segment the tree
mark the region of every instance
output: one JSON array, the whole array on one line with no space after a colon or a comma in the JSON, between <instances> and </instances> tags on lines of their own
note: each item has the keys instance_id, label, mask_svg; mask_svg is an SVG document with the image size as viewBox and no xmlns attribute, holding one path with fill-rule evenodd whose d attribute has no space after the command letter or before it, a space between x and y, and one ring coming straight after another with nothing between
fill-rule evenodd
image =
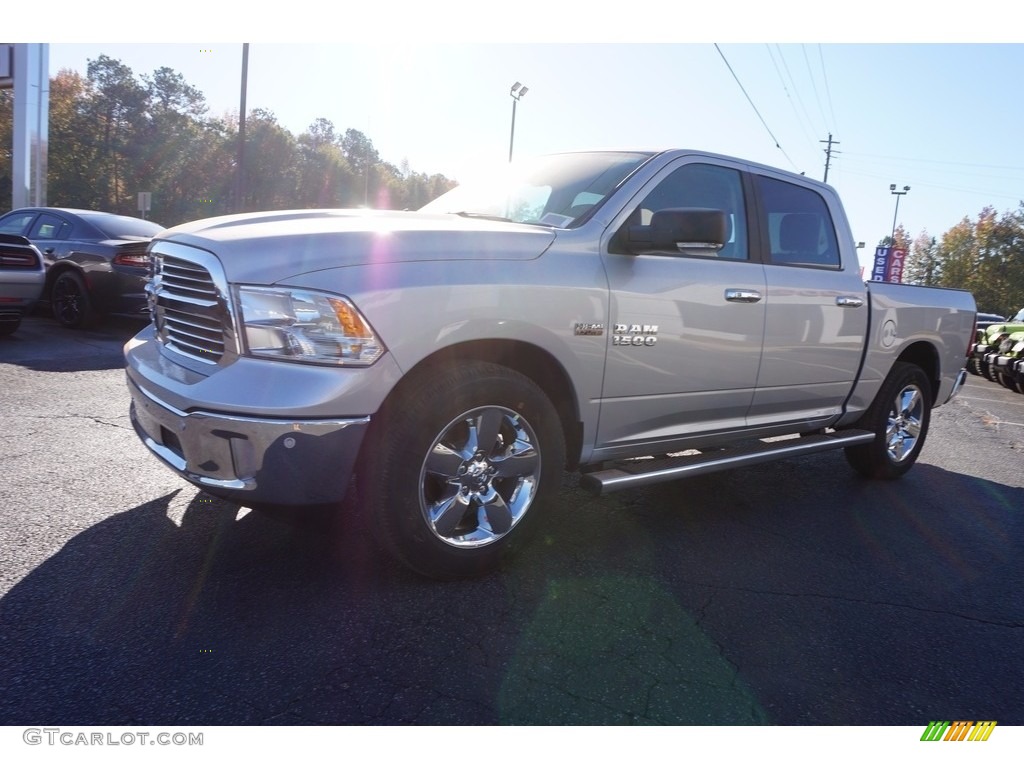
<instances>
[{"instance_id":1,"label":"tree","mask_svg":"<svg viewBox=\"0 0 1024 768\"><path fill-rule=\"evenodd\" d=\"M926 232L922 232L914 241L908 254L904 271L903 282L908 283L929 286L938 285L940 260L937 240Z\"/></svg>"},{"instance_id":2,"label":"tree","mask_svg":"<svg viewBox=\"0 0 1024 768\"><path fill-rule=\"evenodd\" d=\"M243 182L244 197L240 209L244 211L273 210L297 208L296 196L297 178L295 165L296 143L293 135L280 126L274 113L257 107L247 118L244 177Z\"/></svg>"},{"instance_id":3,"label":"tree","mask_svg":"<svg viewBox=\"0 0 1024 768\"><path fill-rule=\"evenodd\" d=\"M11 90L0 90L0 211L8 211L12 206L13 164L13 154L11 150L13 145L13 98Z\"/></svg>"},{"instance_id":4,"label":"tree","mask_svg":"<svg viewBox=\"0 0 1024 768\"><path fill-rule=\"evenodd\" d=\"M151 191L154 208L149 216L166 226L234 211L234 186L238 131L237 115L210 119L203 94L172 69L163 67L137 80L131 69L116 59L103 55L89 62L86 76L64 69L50 80L48 195L50 204L136 215L136 192ZM296 139L268 109L253 109L247 131L244 210L310 207L352 207L368 203L381 208L418 208L454 185L442 175L425 176L412 170L406 160L398 167L383 160L366 134L350 128L341 133L329 119L319 117ZM10 91L0 91L0 211L11 207L11 141L13 102Z\"/></svg>"},{"instance_id":5,"label":"tree","mask_svg":"<svg viewBox=\"0 0 1024 768\"><path fill-rule=\"evenodd\" d=\"M94 116L94 104L95 94L90 83L79 74L69 69L62 69L50 81L48 163L48 200L51 205L95 209L102 209L102 200L97 180L102 172L100 151L101 135Z\"/></svg>"},{"instance_id":6,"label":"tree","mask_svg":"<svg viewBox=\"0 0 1024 768\"><path fill-rule=\"evenodd\" d=\"M99 208L116 212L129 213L135 209L130 200L131 190L139 186L127 157L131 145L144 119L147 103L147 92L135 79L131 69L122 63L103 54L98 59L88 61L87 77L95 95L91 100L92 114L100 128L101 138L95 179L99 187Z\"/></svg>"},{"instance_id":7,"label":"tree","mask_svg":"<svg viewBox=\"0 0 1024 768\"><path fill-rule=\"evenodd\" d=\"M946 287L959 288L971 291L980 309L1008 315L1015 313L1024 303L1024 201L1016 211L1000 215L991 207L985 207L974 221L967 217L944 234L938 249L939 284Z\"/></svg>"}]
</instances>

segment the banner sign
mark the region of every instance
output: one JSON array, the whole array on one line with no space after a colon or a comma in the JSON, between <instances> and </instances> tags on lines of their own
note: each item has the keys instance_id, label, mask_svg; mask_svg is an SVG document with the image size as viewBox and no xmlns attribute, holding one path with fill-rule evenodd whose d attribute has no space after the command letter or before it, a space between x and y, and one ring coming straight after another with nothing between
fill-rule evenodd
<instances>
[{"instance_id":1,"label":"banner sign","mask_svg":"<svg viewBox=\"0 0 1024 768\"><path fill-rule=\"evenodd\" d=\"M887 246L876 248L871 279L873 281L900 283L902 279L903 269L906 257L906 250Z\"/></svg>"}]
</instances>

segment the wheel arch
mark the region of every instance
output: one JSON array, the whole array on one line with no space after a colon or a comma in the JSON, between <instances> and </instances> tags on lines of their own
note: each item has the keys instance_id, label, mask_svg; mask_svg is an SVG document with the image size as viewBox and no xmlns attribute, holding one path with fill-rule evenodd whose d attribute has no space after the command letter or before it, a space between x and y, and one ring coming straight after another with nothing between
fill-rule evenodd
<instances>
[{"instance_id":1,"label":"wheel arch","mask_svg":"<svg viewBox=\"0 0 1024 768\"><path fill-rule=\"evenodd\" d=\"M63 274L67 272L74 272L82 279L88 289L90 285L88 278L85 272L78 264L68 261L61 261L54 264L47 270L46 275L43 292L43 296L48 298L52 292L53 286L57 279Z\"/></svg>"},{"instance_id":2,"label":"wheel arch","mask_svg":"<svg viewBox=\"0 0 1024 768\"><path fill-rule=\"evenodd\" d=\"M900 353L897 362L911 363L919 367L925 374L930 384L932 405L936 402L941 385L940 364L939 354L933 344L925 341L917 341L910 345Z\"/></svg>"},{"instance_id":3,"label":"wheel arch","mask_svg":"<svg viewBox=\"0 0 1024 768\"><path fill-rule=\"evenodd\" d=\"M384 405L400 396L402 389L423 376L429 376L429 369L454 365L469 361L489 362L514 370L535 382L551 401L561 420L561 428L565 438L567 462L570 469L574 469L578 463L582 448L582 428L579 405L569 374L558 360L546 350L527 342L498 338L461 342L434 352L416 363L402 378L385 400Z\"/></svg>"}]
</instances>

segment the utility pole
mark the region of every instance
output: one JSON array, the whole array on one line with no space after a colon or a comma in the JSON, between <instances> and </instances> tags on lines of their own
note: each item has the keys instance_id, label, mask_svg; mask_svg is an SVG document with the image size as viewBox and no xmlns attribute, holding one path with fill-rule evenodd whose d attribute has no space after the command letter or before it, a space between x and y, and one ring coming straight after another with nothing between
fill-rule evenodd
<instances>
[{"instance_id":1,"label":"utility pole","mask_svg":"<svg viewBox=\"0 0 1024 768\"><path fill-rule=\"evenodd\" d=\"M828 147L824 150L826 154L826 162L823 182L828 183L828 174L830 166L831 157L833 153L832 148L833 144L838 145L841 143L837 141L833 141L832 133L829 133L827 141L825 140L820 140L819 143L826 143ZM840 154L837 150L834 154Z\"/></svg>"}]
</instances>

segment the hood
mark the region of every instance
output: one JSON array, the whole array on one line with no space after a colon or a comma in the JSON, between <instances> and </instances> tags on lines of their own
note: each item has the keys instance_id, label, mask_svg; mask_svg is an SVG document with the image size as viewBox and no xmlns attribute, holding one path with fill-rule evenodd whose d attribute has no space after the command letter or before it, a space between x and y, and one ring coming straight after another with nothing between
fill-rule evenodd
<instances>
[{"instance_id":1,"label":"hood","mask_svg":"<svg viewBox=\"0 0 1024 768\"><path fill-rule=\"evenodd\" d=\"M187 223L161 232L152 242L172 241L212 251L222 263L230 282L274 283L309 272L345 266L416 261L495 260L521 261L538 258L555 239L554 229L448 214L358 210L302 210L255 213L214 218Z\"/></svg>"}]
</instances>

